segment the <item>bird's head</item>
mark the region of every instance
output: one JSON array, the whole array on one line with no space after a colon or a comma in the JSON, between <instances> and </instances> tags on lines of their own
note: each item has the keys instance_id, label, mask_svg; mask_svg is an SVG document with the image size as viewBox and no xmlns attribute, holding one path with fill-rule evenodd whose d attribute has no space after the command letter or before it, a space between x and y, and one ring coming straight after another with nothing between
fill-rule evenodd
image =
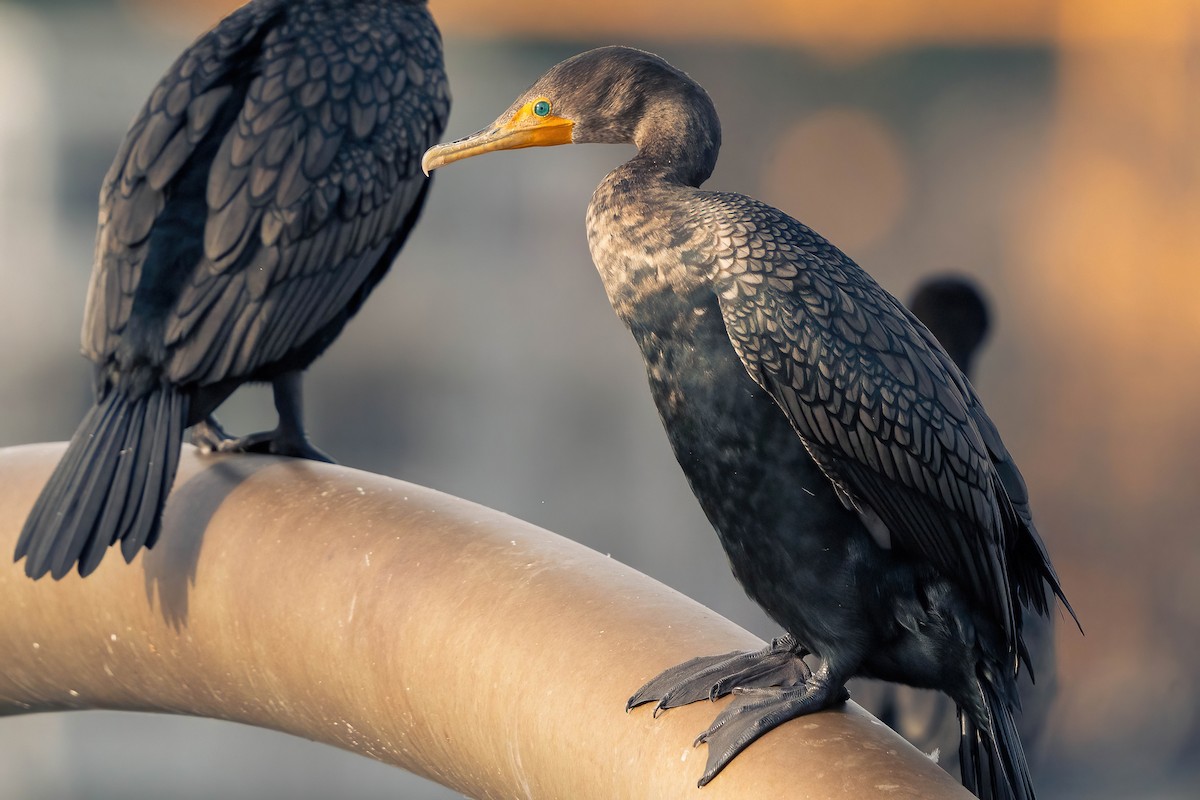
<instances>
[{"instance_id":1,"label":"bird's head","mask_svg":"<svg viewBox=\"0 0 1200 800\"><path fill-rule=\"evenodd\" d=\"M965 374L970 375L972 362L976 353L988 334L990 323L988 305L981 290L973 280L964 276L950 274L928 279L918 287L909 303L909 308L935 336L946 351Z\"/></svg>"},{"instance_id":2,"label":"bird's head","mask_svg":"<svg viewBox=\"0 0 1200 800\"><path fill-rule=\"evenodd\" d=\"M696 140L697 145L714 163L720 139L719 121L710 98L696 82L658 56L632 48L613 46L588 51L559 63L546 72L488 127L463 139L433 147L424 156L422 166L426 173L450 163L491 151L577 143L631 143L640 146L654 138L673 134L680 139Z\"/></svg>"}]
</instances>

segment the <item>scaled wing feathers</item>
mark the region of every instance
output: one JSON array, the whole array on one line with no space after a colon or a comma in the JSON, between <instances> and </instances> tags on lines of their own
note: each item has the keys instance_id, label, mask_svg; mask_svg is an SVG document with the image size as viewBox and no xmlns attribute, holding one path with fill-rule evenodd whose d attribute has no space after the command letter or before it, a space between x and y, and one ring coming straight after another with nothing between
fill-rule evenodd
<instances>
[{"instance_id":1,"label":"scaled wing feathers","mask_svg":"<svg viewBox=\"0 0 1200 800\"><path fill-rule=\"evenodd\" d=\"M960 582L992 610L993 618L1016 650L1019 613L1013 600L1026 592L1020 581L1036 581L1040 592L1042 575L1011 576L1008 557L1032 531L1023 483L972 388L924 327L845 255L805 226L764 204L736 195L710 194L710 215L723 241L711 269L730 340L752 378L773 396L820 467L850 504L883 520L895 545L924 558ZM722 218L738 221L721 226Z\"/></svg>"},{"instance_id":2,"label":"scaled wing feathers","mask_svg":"<svg viewBox=\"0 0 1200 800\"><path fill-rule=\"evenodd\" d=\"M343 9L336 20L324 20L321 3L255 2L232 15L194 45L165 76L129 132L103 188L97 259L84 327L84 351L97 362L113 355L138 291L149 291L140 276L145 268L169 275L175 301L162 327L163 371L175 383L208 383L250 375L316 335L340 314L353 313L414 221L427 185L419 167L422 153L440 137L448 115L449 99L436 30L424 7L398 4L373 17ZM196 241L190 250L172 243Z\"/></svg>"}]
</instances>

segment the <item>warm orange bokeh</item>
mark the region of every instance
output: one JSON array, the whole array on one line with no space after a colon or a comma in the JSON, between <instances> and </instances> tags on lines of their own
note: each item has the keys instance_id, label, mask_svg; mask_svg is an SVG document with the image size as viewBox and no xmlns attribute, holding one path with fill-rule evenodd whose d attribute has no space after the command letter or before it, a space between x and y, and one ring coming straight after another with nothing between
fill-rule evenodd
<instances>
[{"instance_id":1,"label":"warm orange bokeh","mask_svg":"<svg viewBox=\"0 0 1200 800\"><path fill-rule=\"evenodd\" d=\"M1194 41L1196 0L1153 0L1144 4L1127 0L810 0L693 0L687 3L611 0L605 3L555 3L537 0L515 3L480 3L473 0L431 0L430 5L444 33L488 38L532 38L573 39L608 35L666 40L754 42L813 46L917 46L931 44L1025 43L1059 41L1072 44L1122 41L1142 44ZM161 20L185 18L187 24L210 22L243 4L238 0L123 0L127 5Z\"/></svg>"},{"instance_id":2,"label":"warm orange bokeh","mask_svg":"<svg viewBox=\"0 0 1200 800\"><path fill-rule=\"evenodd\" d=\"M789 44L878 46L882 45L965 41L1012 42L1035 40L1054 29L1056 4L1038 0L905 0L821 0L815 3L792 0L693 0L685 4L636 0L610 0L604 3L553 3L536 0L516 3L482 3L471 0L433 0L429 4L444 33L477 37L574 39L586 32L588 36L651 37L660 40L711 40ZM212 21L242 4L237 0L173 0L174 10L168 12L158 0L124 0L157 16L181 14Z\"/></svg>"},{"instance_id":3,"label":"warm orange bokeh","mask_svg":"<svg viewBox=\"0 0 1200 800\"><path fill-rule=\"evenodd\" d=\"M908 170L892 133L874 116L856 109L828 108L805 115L776 141L773 151L763 161L760 198L797 216L848 252L861 252L876 244L898 224L910 194Z\"/></svg>"}]
</instances>

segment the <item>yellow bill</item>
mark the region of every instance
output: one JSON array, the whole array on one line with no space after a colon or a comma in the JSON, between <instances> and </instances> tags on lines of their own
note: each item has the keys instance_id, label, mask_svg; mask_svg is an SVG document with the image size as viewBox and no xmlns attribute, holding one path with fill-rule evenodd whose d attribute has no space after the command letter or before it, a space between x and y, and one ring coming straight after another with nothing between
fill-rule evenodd
<instances>
[{"instance_id":1,"label":"yellow bill","mask_svg":"<svg viewBox=\"0 0 1200 800\"><path fill-rule=\"evenodd\" d=\"M450 163L491 151L517 149L530 147L572 144L574 121L551 113L551 103L542 97L526 103L507 119L501 118L488 128L462 139L432 147L424 155L421 167L427 176L435 169Z\"/></svg>"}]
</instances>

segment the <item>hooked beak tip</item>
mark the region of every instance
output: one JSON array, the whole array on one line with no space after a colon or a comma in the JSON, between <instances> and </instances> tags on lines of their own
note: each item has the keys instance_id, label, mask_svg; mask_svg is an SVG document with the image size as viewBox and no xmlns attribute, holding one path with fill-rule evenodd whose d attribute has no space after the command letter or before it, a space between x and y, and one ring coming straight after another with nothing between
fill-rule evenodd
<instances>
[{"instance_id":1,"label":"hooked beak tip","mask_svg":"<svg viewBox=\"0 0 1200 800\"><path fill-rule=\"evenodd\" d=\"M422 158L421 168L425 176L429 177L434 169L436 169L438 165L434 163L435 159L431 157L431 151L427 151Z\"/></svg>"}]
</instances>

